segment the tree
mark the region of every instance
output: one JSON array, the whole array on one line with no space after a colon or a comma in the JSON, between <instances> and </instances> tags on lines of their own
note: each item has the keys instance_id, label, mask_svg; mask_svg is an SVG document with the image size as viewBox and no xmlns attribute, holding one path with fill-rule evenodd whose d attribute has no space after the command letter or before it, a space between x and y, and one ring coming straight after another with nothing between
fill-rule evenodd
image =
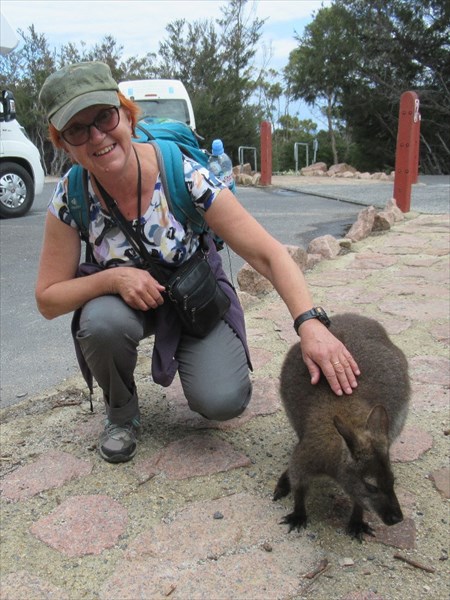
<instances>
[{"instance_id":1,"label":"tree","mask_svg":"<svg viewBox=\"0 0 450 600\"><path fill-rule=\"evenodd\" d=\"M333 146L333 161L337 161L338 149L333 140L337 124L350 137L349 152L359 163L354 165L362 170L390 169L394 168L400 94L408 90L416 91L420 97L422 118L421 128L422 148L421 166L423 172L449 172L450 158L450 95L448 84L450 77L450 51L448 41L450 34L450 5L439 0L336 0L332 6L320 10L301 38L297 37L299 45L291 54L285 73L286 79L295 95L312 105L322 105L328 120L329 133Z\"/></svg>"},{"instance_id":2,"label":"tree","mask_svg":"<svg viewBox=\"0 0 450 600\"><path fill-rule=\"evenodd\" d=\"M284 70L285 78L291 93L295 99L302 99L311 106L323 106L328 125L328 129L335 165L339 162L335 136L335 124L339 119L339 105L345 81L354 64L354 43L353 36L348 35L344 40L342 34L343 29L350 33L352 26L348 21L348 13L339 6L334 5L319 10L312 23L306 26L303 37L296 35L295 39L299 42L299 46L290 53L288 64Z\"/></svg>"},{"instance_id":3,"label":"tree","mask_svg":"<svg viewBox=\"0 0 450 600\"><path fill-rule=\"evenodd\" d=\"M236 163L239 145L255 145L259 135L259 127L262 111L252 103L252 98L257 86L252 61L256 53L257 44L261 36L262 20L251 20L251 16L246 13L247 0L230 0L221 10L223 16L215 21L196 21L188 24L185 20L177 20L169 24L166 29L170 36L159 45L158 76L181 79L185 85L191 98L196 116L198 132L205 138L205 145L210 145L213 139L219 137L223 140L227 152Z\"/></svg>"},{"instance_id":4,"label":"tree","mask_svg":"<svg viewBox=\"0 0 450 600\"><path fill-rule=\"evenodd\" d=\"M394 167L399 104L400 95L407 90L417 91L419 97L422 117L421 130L421 168L423 172L449 172L450 156L450 92L448 85L450 74L450 5L439 0L336 0L350 14L356 26L355 34L359 56L358 65L350 78L342 100L343 114L351 128L354 141L360 145L366 143L367 159L381 166Z\"/></svg>"}]
</instances>

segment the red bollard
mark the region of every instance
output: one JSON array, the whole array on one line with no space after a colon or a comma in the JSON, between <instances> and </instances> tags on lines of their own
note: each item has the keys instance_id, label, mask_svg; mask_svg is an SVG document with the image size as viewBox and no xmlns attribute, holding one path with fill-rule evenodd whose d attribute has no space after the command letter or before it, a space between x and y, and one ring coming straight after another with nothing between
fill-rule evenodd
<instances>
[{"instance_id":1,"label":"red bollard","mask_svg":"<svg viewBox=\"0 0 450 600\"><path fill-rule=\"evenodd\" d=\"M262 121L260 128L261 150L261 172L260 185L271 185L272 169L272 141L271 124L267 121Z\"/></svg>"},{"instance_id":2,"label":"red bollard","mask_svg":"<svg viewBox=\"0 0 450 600\"><path fill-rule=\"evenodd\" d=\"M400 101L399 119L397 139L395 169L394 190L393 195L399 208L404 212L409 212L410 208L411 194L411 184L417 182L418 174L419 155L420 125L419 100L418 96L415 92L409 91L402 94Z\"/></svg>"}]
</instances>

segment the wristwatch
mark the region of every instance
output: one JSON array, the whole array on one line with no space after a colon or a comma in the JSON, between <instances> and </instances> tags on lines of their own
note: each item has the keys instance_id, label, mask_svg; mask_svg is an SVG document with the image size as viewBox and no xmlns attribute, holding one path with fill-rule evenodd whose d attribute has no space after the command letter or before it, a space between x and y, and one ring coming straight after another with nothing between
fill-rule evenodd
<instances>
[{"instance_id":1,"label":"wristwatch","mask_svg":"<svg viewBox=\"0 0 450 600\"><path fill-rule=\"evenodd\" d=\"M331 323L325 311L322 307L315 307L299 315L294 321L294 329L298 335L298 330L301 324L306 321L310 319L316 318L323 324L329 328Z\"/></svg>"}]
</instances>

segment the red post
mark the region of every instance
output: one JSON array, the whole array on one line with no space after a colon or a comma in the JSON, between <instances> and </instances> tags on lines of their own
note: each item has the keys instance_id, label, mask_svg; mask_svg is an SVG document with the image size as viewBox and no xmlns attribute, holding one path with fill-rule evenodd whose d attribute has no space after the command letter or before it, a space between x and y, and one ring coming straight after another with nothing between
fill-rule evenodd
<instances>
[{"instance_id":1,"label":"red post","mask_svg":"<svg viewBox=\"0 0 450 600\"><path fill-rule=\"evenodd\" d=\"M272 169L272 141L271 124L267 121L262 121L260 128L261 150L261 174L260 185L271 185Z\"/></svg>"},{"instance_id":2,"label":"red post","mask_svg":"<svg viewBox=\"0 0 450 600\"><path fill-rule=\"evenodd\" d=\"M409 91L403 93L400 100L399 118L397 138L395 169L394 190L393 195L399 208L404 212L409 212L410 208L411 194L411 184L417 182L418 175L419 153L420 120L419 105L419 99L415 92Z\"/></svg>"}]
</instances>

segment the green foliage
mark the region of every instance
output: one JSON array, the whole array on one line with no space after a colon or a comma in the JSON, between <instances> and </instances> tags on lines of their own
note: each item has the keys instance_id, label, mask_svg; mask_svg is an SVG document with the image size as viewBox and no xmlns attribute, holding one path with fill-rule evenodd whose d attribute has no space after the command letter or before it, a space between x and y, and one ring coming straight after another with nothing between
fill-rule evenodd
<instances>
[{"instance_id":1,"label":"green foliage","mask_svg":"<svg viewBox=\"0 0 450 600\"><path fill-rule=\"evenodd\" d=\"M257 19L252 21L246 14L247 0L232 0L221 8L222 17L214 21L196 21L190 24L184 20L177 20L167 25L168 38L159 44L158 77L179 79L184 82L192 101L197 123L197 130L204 139L205 147L210 148L213 138L221 138L228 153L236 165L238 161L238 148L242 145L259 147L259 126L262 116L261 108L253 104L252 97L256 88L256 83L253 77L253 60L261 33L263 22Z\"/></svg>"},{"instance_id":2,"label":"green foliage","mask_svg":"<svg viewBox=\"0 0 450 600\"><path fill-rule=\"evenodd\" d=\"M317 125L309 119L305 120L300 120L296 117L288 115L282 115L279 120L280 127L275 130L273 134L272 145L273 154L272 165L275 172L295 169L294 143L308 144L308 148L309 164L311 164L313 156L312 152L314 139L317 137ZM300 169L306 165L306 147L300 146L298 150L298 168Z\"/></svg>"},{"instance_id":3,"label":"green foliage","mask_svg":"<svg viewBox=\"0 0 450 600\"><path fill-rule=\"evenodd\" d=\"M416 91L420 97L422 119L421 126L421 168L423 172L449 172L450 156L450 92L448 86L450 78L450 5L440 0L336 0L330 7L321 9L302 37L297 37L299 45L291 54L284 74L294 97L301 98L311 105L322 105L328 118L328 132L335 163L343 159L336 134L337 129L345 122L347 135L351 135L351 144L347 146L348 156L352 157L353 165L360 170L381 170L394 168L399 102L402 93L409 90Z\"/></svg>"}]
</instances>

